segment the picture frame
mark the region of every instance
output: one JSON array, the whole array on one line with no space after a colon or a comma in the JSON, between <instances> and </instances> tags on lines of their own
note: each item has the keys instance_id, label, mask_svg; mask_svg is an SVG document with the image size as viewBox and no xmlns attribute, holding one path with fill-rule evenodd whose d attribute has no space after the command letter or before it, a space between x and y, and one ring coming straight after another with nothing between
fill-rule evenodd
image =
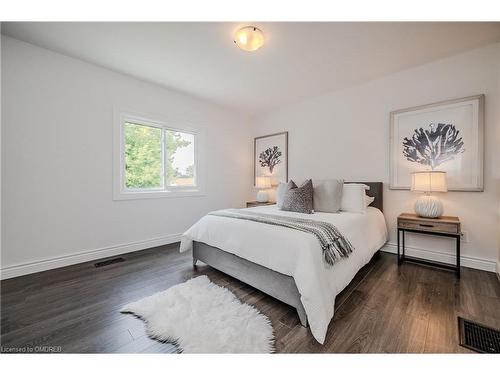
<instances>
[{"instance_id":1,"label":"picture frame","mask_svg":"<svg viewBox=\"0 0 500 375\"><path fill-rule=\"evenodd\" d=\"M448 191L484 191L483 173L484 163L484 109L485 95L481 94L457 99L448 100L430 104L393 111L390 115L390 183L389 188L395 190L410 190L410 173L425 170L437 170L447 172Z\"/></svg>"},{"instance_id":2,"label":"picture frame","mask_svg":"<svg viewBox=\"0 0 500 375\"><path fill-rule=\"evenodd\" d=\"M285 131L268 135L256 137L254 139L254 187L256 183L256 177L265 176L271 176L271 185L276 186L281 182L288 182L288 132Z\"/></svg>"}]
</instances>

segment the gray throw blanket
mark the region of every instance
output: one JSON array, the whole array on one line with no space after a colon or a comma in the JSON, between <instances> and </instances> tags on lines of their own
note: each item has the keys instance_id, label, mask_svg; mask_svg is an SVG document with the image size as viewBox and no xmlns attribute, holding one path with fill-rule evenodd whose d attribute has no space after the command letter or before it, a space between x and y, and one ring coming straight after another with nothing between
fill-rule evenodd
<instances>
[{"instance_id":1,"label":"gray throw blanket","mask_svg":"<svg viewBox=\"0 0 500 375\"><path fill-rule=\"evenodd\" d=\"M354 249L352 245L338 230L335 226L330 223L325 222L278 215L267 214L238 209L230 209L226 210L222 210L209 213L209 215L246 220L284 227L308 233L315 235L319 242L322 249L324 259L327 264L332 265L341 257L348 257Z\"/></svg>"}]
</instances>

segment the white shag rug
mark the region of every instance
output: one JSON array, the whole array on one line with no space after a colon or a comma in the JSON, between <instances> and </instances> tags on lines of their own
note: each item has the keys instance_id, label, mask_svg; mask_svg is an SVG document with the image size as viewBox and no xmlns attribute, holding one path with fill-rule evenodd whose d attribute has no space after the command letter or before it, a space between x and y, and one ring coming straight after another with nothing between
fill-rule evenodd
<instances>
[{"instance_id":1,"label":"white shag rug","mask_svg":"<svg viewBox=\"0 0 500 375\"><path fill-rule=\"evenodd\" d=\"M185 353L270 353L274 351L274 340L273 329L269 319L255 308L247 304L241 303L230 291L211 282L207 276L199 276L181 284L172 287L166 290L127 305L122 308L121 312L132 313L146 321L148 335L159 340L173 342Z\"/></svg>"}]
</instances>

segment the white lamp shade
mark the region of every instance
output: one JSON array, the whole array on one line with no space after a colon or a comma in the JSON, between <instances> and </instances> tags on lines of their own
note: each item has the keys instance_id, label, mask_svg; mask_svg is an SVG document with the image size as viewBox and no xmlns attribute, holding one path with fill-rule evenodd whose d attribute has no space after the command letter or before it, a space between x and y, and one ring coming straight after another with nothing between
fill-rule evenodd
<instances>
[{"instance_id":1,"label":"white lamp shade","mask_svg":"<svg viewBox=\"0 0 500 375\"><path fill-rule=\"evenodd\" d=\"M254 51L260 48L264 43L264 36L261 30L253 26L249 26L239 29L235 34L234 39L234 43L241 49L247 51Z\"/></svg>"},{"instance_id":2,"label":"white lamp shade","mask_svg":"<svg viewBox=\"0 0 500 375\"><path fill-rule=\"evenodd\" d=\"M414 172L410 175L412 176L411 189L412 191L425 192L447 192L446 172L440 171L424 171L420 172Z\"/></svg>"},{"instance_id":3,"label":"white lamp shade","mask_svg":"<svg viewBox=\"0 0 500 375\"><path fill-rule=\"evenodd\" d=\"M258 176L260 177L256 177L256 188L263 189L267 189L271 188L271 178L268 176Z\"/></svg>"}]
</instances>

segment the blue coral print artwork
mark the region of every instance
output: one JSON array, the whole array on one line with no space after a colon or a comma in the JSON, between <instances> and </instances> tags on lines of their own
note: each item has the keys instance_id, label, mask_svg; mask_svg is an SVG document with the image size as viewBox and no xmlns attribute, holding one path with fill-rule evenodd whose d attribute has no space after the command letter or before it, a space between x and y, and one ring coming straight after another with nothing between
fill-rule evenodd
<instances>
[{"instance_id":1,"label":"blue coral print artwork","mask_svg":"<svg viewBox=\"0 0 500 375\"><path fill-rule=\"evenodd\" d=\"M437 170L447 172L448 191L484 191L483 179L484 159L483 145L484 133L484 94L457 99L453 99L394 111L390 115L390 189L410 189L411 183L411 173L416 171Z\"/></svg>"},{"instance_id":2,"label":"blue coral print artwork","mask_svg":"<svg viewBox=\"0 0 500 375\"><path fill-rule=\"evenodd\" d=\"M261 167L268 167L269 169L270 174L272 175L274 168L277 164L281 163L281 161L280 157L282 156L282 153L277 145L272 147L268 148L259 154L259 163Z\"/></svg>"},{"instance_id":3,"label":"blue coral print artwork","mask_svg":"<svg viewBox=\"0 0 500 375\"><path fill-rule=\"evenodd\" d=\"M452 124L438 123L439 124L432 123L425 129L423 128L415 129L410 139L406 136L403 140L403 155L408 161L420 164L429 167L433 170L449 160L453 160L458 155L465 152L465 146L459 130Z\"/></svg>"}]
</instances>

